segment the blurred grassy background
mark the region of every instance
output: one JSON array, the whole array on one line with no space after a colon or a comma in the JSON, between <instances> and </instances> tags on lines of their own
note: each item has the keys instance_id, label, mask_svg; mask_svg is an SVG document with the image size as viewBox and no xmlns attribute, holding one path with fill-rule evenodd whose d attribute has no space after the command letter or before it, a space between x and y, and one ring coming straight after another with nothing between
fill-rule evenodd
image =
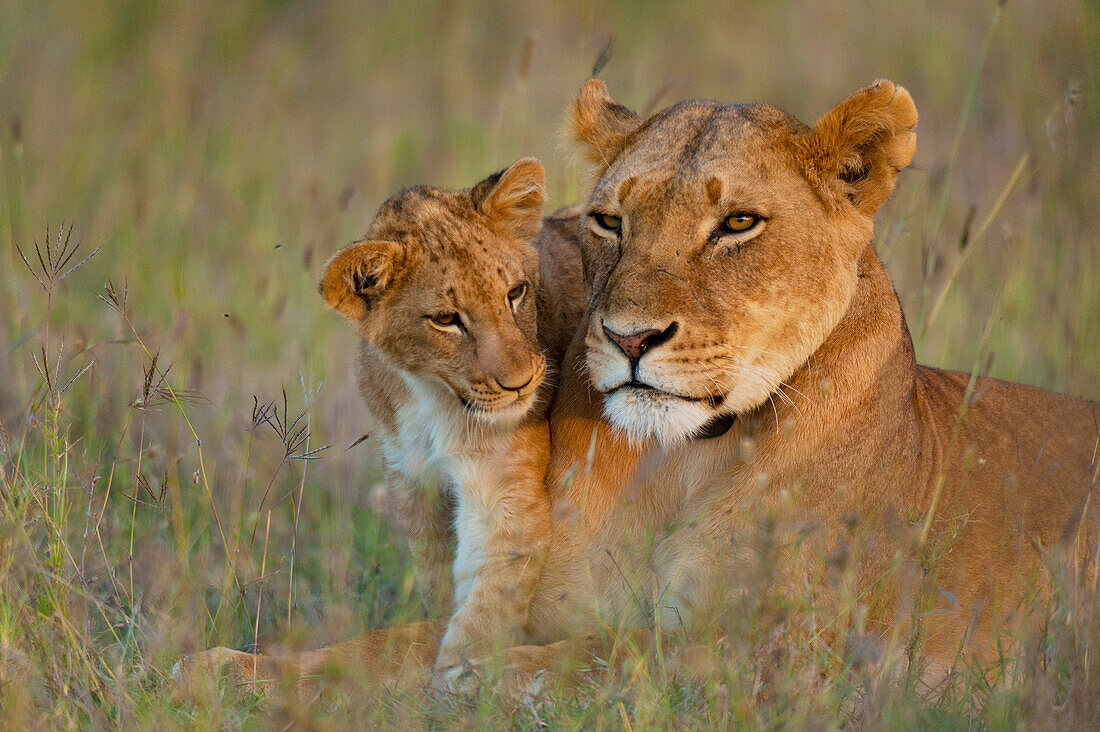
<instances>
[{"instance_id":1,"label":"blurred grassy background","mask_svg":"<svg viewBox=\"0 0 1100 732\"><path fill-rule=\"evenodd\" d=\"M526 154L546 163L552 208L581 199L583 174L561 142L562 113L611 37L614 51L602 74L616 99L644 113L687 97L771 102L809 123L852 91L882 76L908 87L921 113L916 160L878 221L878 246L896 280L923 363L969 370L979 355L982 332L991 316L989 373L1090 398L1100 398L1100 160L1095 148L1100 130L1100 16L1093 2L942 3L917 1L465 3L119 2L33 3L0 0L0 402L5 493L0 534L0 651L29 665L30 691L8 707L47 710L59 720L115 724L145 713L176 653L213 644L323 643L417 614L403 553L368 504L377 458L370 441L347 448L368 430L351 375L355 334L323 306L315 290L326 257L361 233L385 196L408 184L462 187ZM70 224L83 253L101 250L47 298L19 257ZM315 461L289 460L275 431L250 423L254 400L282 402L310 431L307 448L330 445ZM202 446L171 402L137 408L148 360L134 334L159 357ZM62 366L62 383L95 362L63 395L45 387L34 354ZM107 279L127 288L126 320L100 299Z\"/></svg>"}]
</instances>

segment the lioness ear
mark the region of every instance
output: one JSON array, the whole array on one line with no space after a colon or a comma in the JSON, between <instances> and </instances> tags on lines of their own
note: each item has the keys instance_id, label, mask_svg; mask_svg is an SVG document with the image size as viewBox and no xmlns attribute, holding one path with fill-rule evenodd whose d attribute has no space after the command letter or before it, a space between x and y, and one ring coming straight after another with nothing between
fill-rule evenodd
<instances>
[{"instance_id":1,"label":"lioness ear","mask_svg":"<svg viewBox=\"0 0 1100 732\"><path fill-rule=\"evenodd\" d=\"M833 191L840 201L846 198L863 214L870 217L892 192L897 173L909 164L915 149L916 136L914 130L918 120L917 111L910 95L905 89L886 80L879 80L872 85L858 91L818 120L813 130L801 140L803 158L811 172L825 189Z\"/></svg>"},{"instance_id":2,"label":"lioness ear","mask_svg":"<svg viewBox=\"0 0 1100 732\"><path fill-rule=\"evenodd\" d=\"M405 259L404 247L396 242L366 240L349 245L334 255L326 266L325 273L319 289L327 305L335 309L344 317L353 322L361 320L366 314L371 304L392 281Z\"/></svg>"},{"instance_id":3,"label":"lioness ear","mask_svg":"<svg viewBox=\"0 0 1100 732\"><path fill-rule=\"evenodd\" d=\"M612 100L604 83L597 79L589 79L582 88L572 107L571 124L574 137L586 146L587 157L593 162L602 165L605 171L623 149L629 136L641 126L643 121L639 115Z\"/></svg>"},{"instance_id":4,"label":"lioness ear","mask_svg":"<svg viewBox=\"0 0 1100 732\"><path fill-rule=\"evenodd\" d=\"M545 198L545 172L540 162L532 158L522 158L506 169L486 178L471 189L471 195L475 208L512 234L521 239L530 239L537 234L541 223L543 206Z\"/></svg>"}]
</instances>

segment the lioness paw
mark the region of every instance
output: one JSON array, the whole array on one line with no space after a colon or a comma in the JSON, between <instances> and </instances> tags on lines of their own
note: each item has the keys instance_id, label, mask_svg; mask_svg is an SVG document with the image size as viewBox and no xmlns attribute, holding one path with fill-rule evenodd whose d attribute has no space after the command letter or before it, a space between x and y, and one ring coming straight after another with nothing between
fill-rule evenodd
<instances>
[{"instance_id":1,"label":"lioness paw","mask_svg":"<svg viewBox=\"0 0 1100 732\"><path fill-rule=\"evenodd\" d=\"M260 657L223 647L217 647L181 658L172 666L171 677L177 693L185 697L197 697L205 690L210 690L216 686L253 691L265 696L269 691L274 677L267 660Z\"/></svg>"}]
</instances>

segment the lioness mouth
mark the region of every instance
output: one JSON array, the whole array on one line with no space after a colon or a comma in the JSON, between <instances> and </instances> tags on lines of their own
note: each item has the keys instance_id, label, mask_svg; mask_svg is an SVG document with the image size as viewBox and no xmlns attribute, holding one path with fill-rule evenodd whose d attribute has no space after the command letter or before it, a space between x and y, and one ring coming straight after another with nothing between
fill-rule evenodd
<instances>
[{"instance_id":1,"label":"lioness mouth","mask_svg":"<svg viewBox=\"0 0 1100 732\"><path fill-rule=\"evenodd\" d=\"M725 394L710 395L703 397L698 397L680 394L663 390L648 384L635 380L623 383L605 392L607 396L625 388L633 388L645 391L651 391L656 393L665 395L685 401L708 404L712 408L716 408L722 403L725 398Z\"/></svg>"}]
</instances>

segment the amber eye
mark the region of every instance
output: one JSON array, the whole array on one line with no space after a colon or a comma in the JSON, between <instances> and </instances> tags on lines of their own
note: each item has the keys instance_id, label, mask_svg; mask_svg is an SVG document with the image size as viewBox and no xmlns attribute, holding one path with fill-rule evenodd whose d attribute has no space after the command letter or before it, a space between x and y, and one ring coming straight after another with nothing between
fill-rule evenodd
<instances>
[{"instance_id":1,"label":"amber eye","mask_svg":"<svg viewBox=\"0 0 1100 732\"><path fill-rule=\"evenodd\" d=\"M613 233L621 233L622 219L617 216L596 212L592 212L590 216L600 228Z\"/></svg>"},{"instance_id":2,"label":"amber eye","mask_svg":"<svg viewBox=\"0 0 1100 732\"><path fill-rule=\"evenodd\" d=\"M461 326L461 319L457 312L440 312L430 317L432 323L440 327L444 327Z\"/></svg>"},{"instance_id":3,"label":"amber eye","mask_svg":"<svg viewBox=\"0 0 1100 732\"><path fill-rule=\"evenodd\" d=\"M723 233L737 233L747 231L755 226L760 221L759 217L754 214L743 212L738 212L726 218L719 229Z\"/></svg>"},{"instance_id":4,"label":"amber eye","mask_svg":"<svg viewBox=\"0 0 1100 732\"><path fill-rule=\"evenodd\" d=\"M521 282L510 290L507 294L508 299L513 305L517 304L524 296L527 290L527 282Z\"/></svg>"}]
</instances>

